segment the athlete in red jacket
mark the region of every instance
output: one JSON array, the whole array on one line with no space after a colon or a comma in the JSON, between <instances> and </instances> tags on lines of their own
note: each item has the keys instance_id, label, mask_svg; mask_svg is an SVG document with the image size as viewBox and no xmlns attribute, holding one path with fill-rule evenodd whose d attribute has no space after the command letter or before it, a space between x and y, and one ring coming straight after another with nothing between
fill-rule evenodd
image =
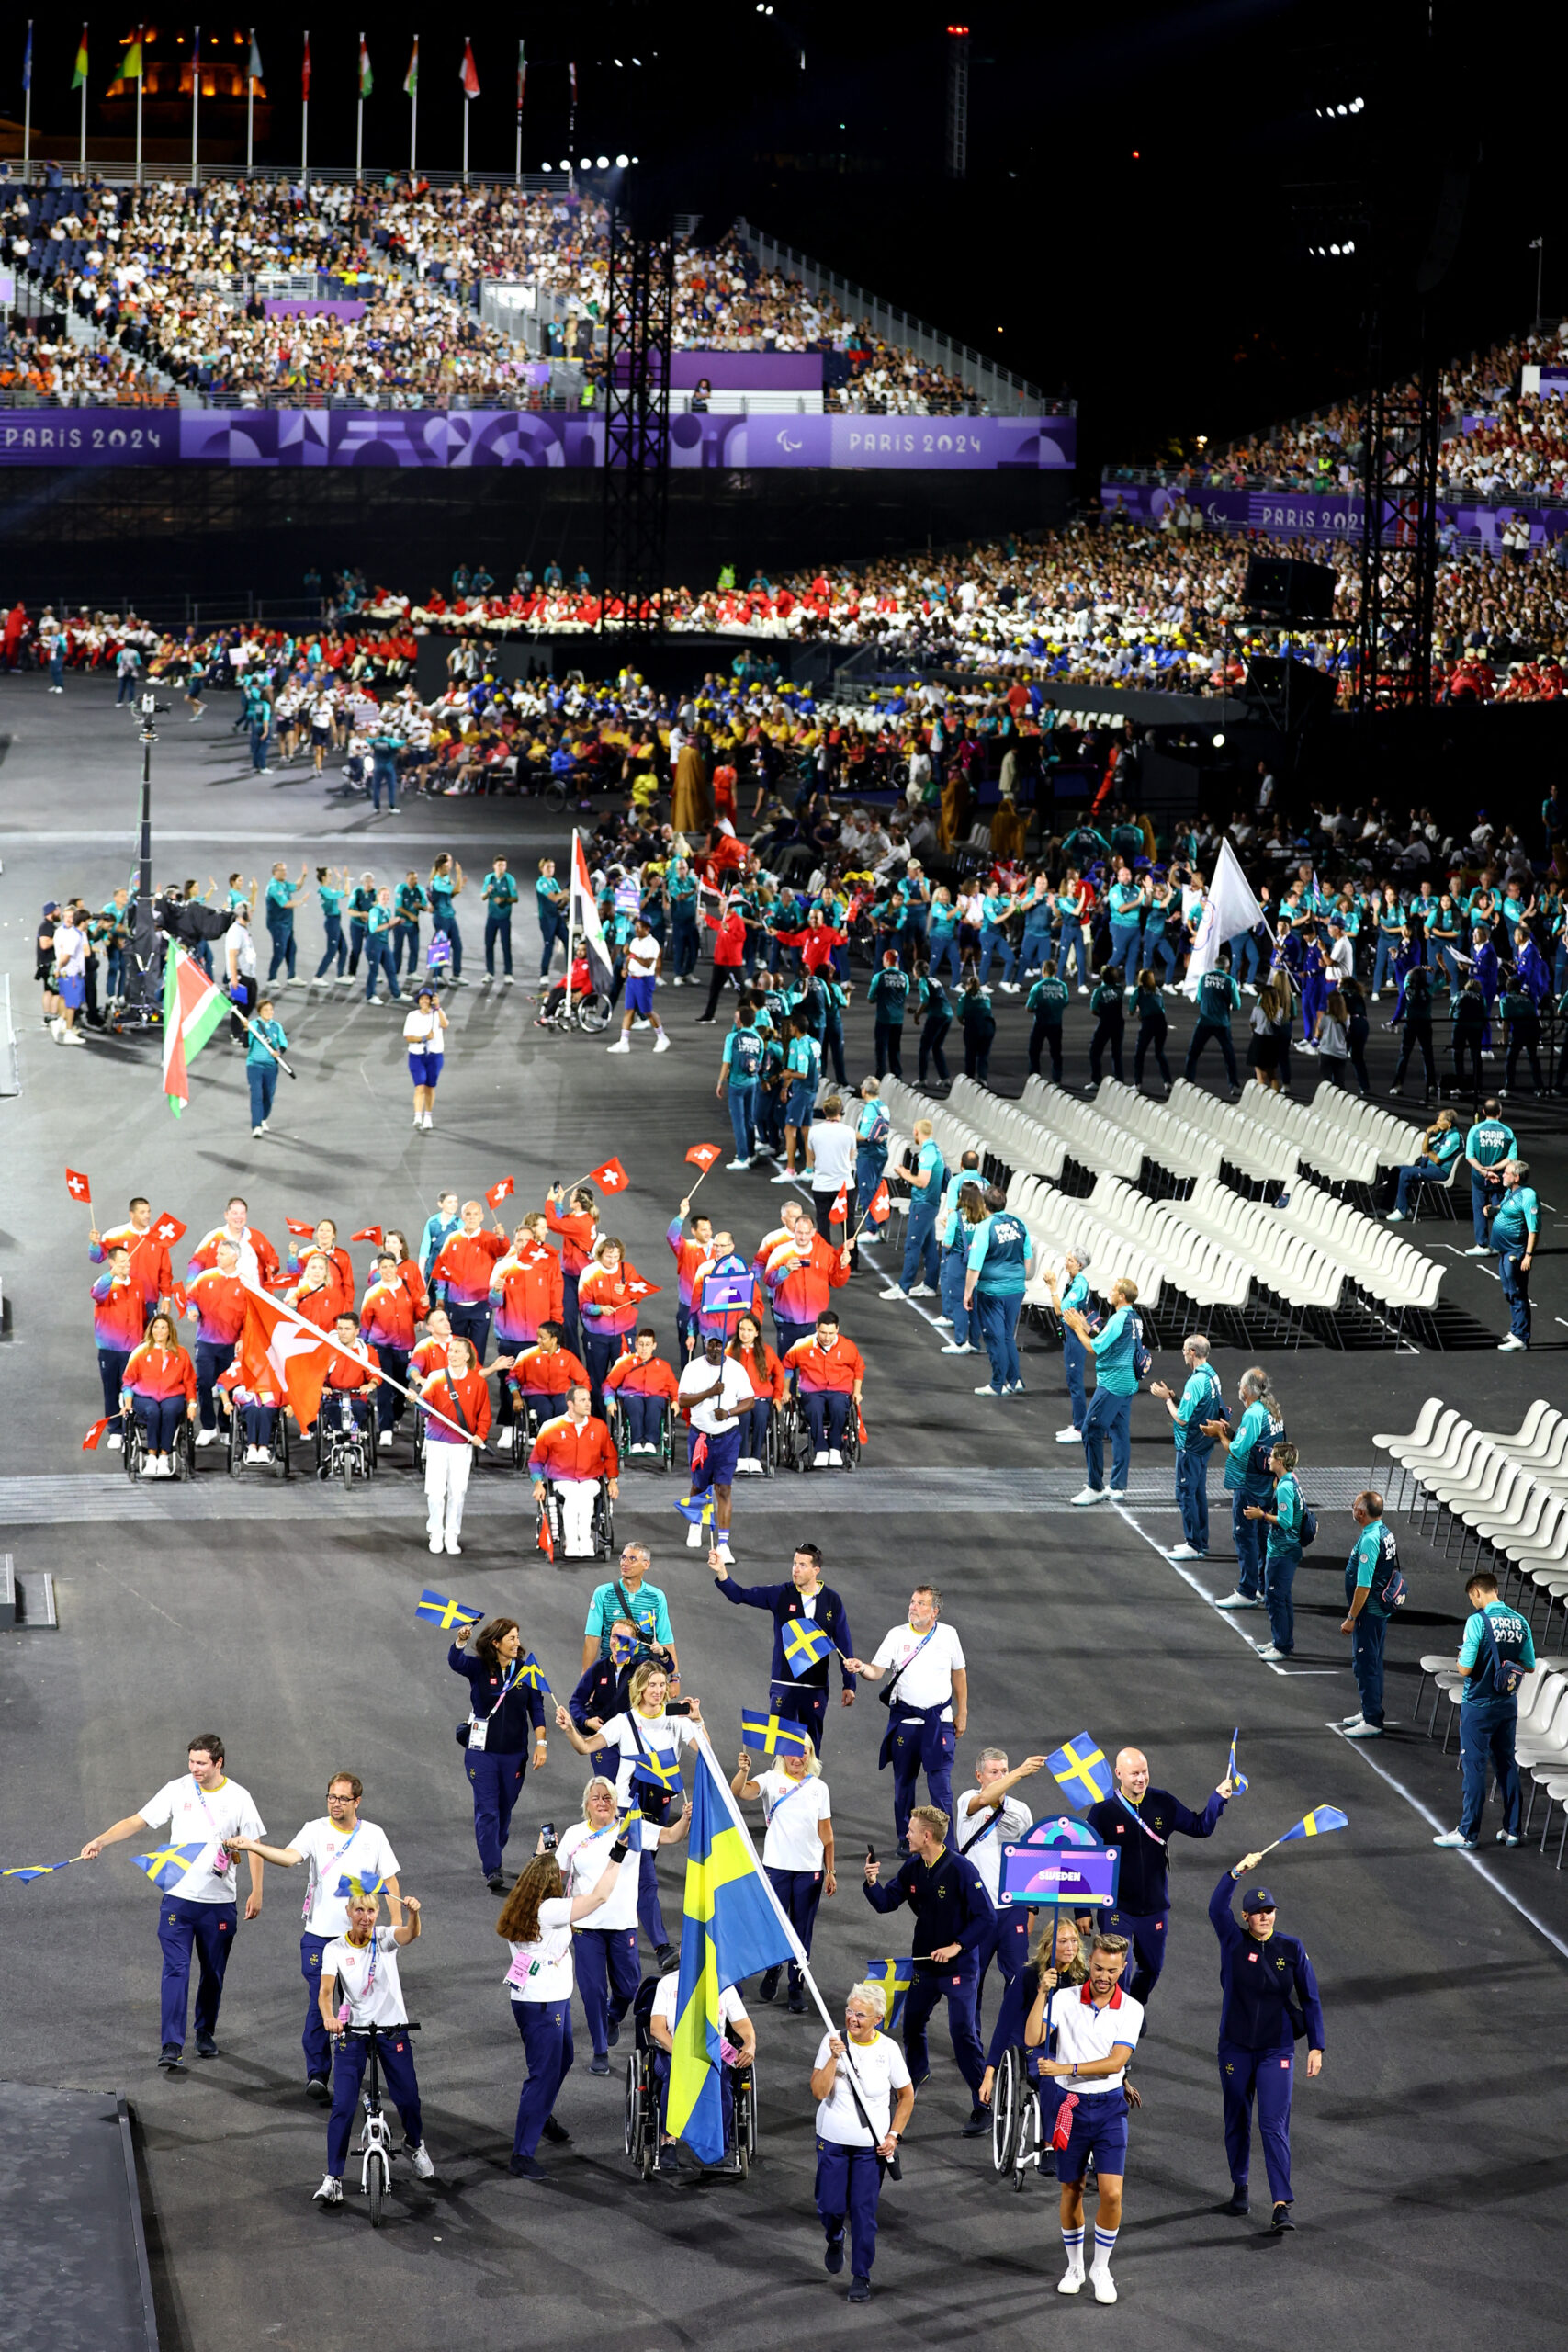
<instances>
[{"instance_id":1,"label":"athlete in red jacket","mask_svg":"<svg viewBox=\"0 0 1568 2352\"><path fill-rule=\"evenodd\" d=\"M618 1454L606 1425L590 1415L591 1394L585 1382L572 1387L565 1414L542 1425L528 1460L536 1501L546 1503L547 1484L557 1488L562 1514L563 1551L565 1557L592 1557L592 1510L601 1477L607 1479L610 1498L618 1497Z\"/></svg>"}]
</instances>

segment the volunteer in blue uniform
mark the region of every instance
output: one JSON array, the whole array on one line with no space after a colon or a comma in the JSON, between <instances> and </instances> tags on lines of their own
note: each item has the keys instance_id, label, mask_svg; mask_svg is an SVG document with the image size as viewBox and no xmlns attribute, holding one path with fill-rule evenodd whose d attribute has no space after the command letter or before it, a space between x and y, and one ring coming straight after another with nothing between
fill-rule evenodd
<instances>
[{"instance_id":1,"label":"volunteer in blue uniform","mask_svg":"<svg viewBox=\"0 0 1568 2352\"><path fill-rule=\"evenodd\" d=\"M1484 1104L1483 1117L1471 1125L1464 1139L1464 1155L1470 1172L1474 1241L1466 1254L1476 1257L1489 1255L1495 1245L1490 1235L1488 1217L1501 1197L1502 1172L1505 1163L1518 1154L1514 1132L1502 1118L1500 1100L1491 1097Z\"/></svg>"},{"instance_id":2,"label":"volunteer in blue uniform","mask_svg":"<svg viewBox=\"0 0 1568 2352\"><path fill-rule=\"evenodd\" d=\"M879 1756L878 1770L893 1767L895 1823L901 1851L906 1851L907 1826L916 1798L919 1771L925 1770L930 1802L951 1820L953 1814L952 1771L956 1745L966 1726L967 1675L964 1651L954 1629L941 1623L942 1594L933 1588L924 1584L911 1591L907 1623L891 1629L870 1663L850 1657L848 1668L874 1683L888 1673L887 1691L878 1694L890 1713Z\"/></svg>"},{"instance_id":3,"label":"volunteer in blue uniform","mask_svg":"<svg viewBox=\"0 0 1568 2352\"><path fill-rule=\"evenodd\" d=\"M958 1168L948 1172L936 1223L936 1237L939 1246L939 1285L942 1314L938 1320L952 1326L953 1337L943 1345L942 1353L978 1352L980 1335L978 1317L964 1304L971 1227L960 1208L960 1196L966 1185L980 1191L979 1154L972 1148L963 1152Z\"/></svg>"},{"instance_id":4,"label":"volunteer in blue uniform","mask_svg":"<svg viewBox=\"0 0 1568 2352\"><path fill-rule=\"evenodd\" d=\"M1134 1312L1138 1285L1127 1277L1113 1282L1111 1291L1111 1312L1097 1333L1080 1310L1064 1310L1063 1320L1096 1359L1096 1387L1086 1412L1082 1431L1087 1486L1070 1500L1080 1507L1124 1498L1130 1478L1131 1402L1137 1390L1141 1325ZM1113 1454L1110 1488L1105 1486L1103 1441L1109 1436Z\"/></svg>"},{"instance_id":5,"label":"volunteer in blue uniform","mask_svg":"<svg viewBox=\"0 0 1568 2352\"><path fill-rule=\"evenodd\" d=\"M782 1717L800 1723L810 1732L818 1760L822 1755L832 1663L836 1650L842 1684L841 1705L848 1709L855 1701L855 1677L849 1661L852 1641L843 1600L822 1578L822 1553L816 1544L807 1544L795 1548L790 1582L754 1586L737 1583L716 1548L708 1553L717 1591L732 1603L769 1611L774 1626L769 1706ZM790 1663L791 1628L811 1622L828 1634L833 1646L796 1673Z\"/></svg>"},{"instance_id":6,"label":"volunteer in blue uniform","mask_svg":"<svg viewBox=\"0 0 1568 2352\"><path fill-rule=\"evenodd\" d=\"M1471 1610L1461 1643L1457 1671L1465 1679L1460 1711L1460 1743L1463 1796L1460 1826L1433 1838L1438 1847L1474 1848L1479 1842L1490 1764L1503 1803L1504 1823L1495 1842L1512 1847L1519 1844L1521 1812L1520 1781L1516 1754L1518 1685L1537 1661L1529 1621L1499 1600L1496 1577L1489 1571L1478 1571L1466 1585Z\"/></svg>"},{"instance_id":7,"label":"volunteer in blue uniform","mask_svg":"<svg viewBox=\"0 0 1568 2352\"><path fill-rule=\"evenodd\" d=\"M620 1618L611 1625L608 1653L595 1657L582 1674L567 1704L570 1716L579 1731L589 1738L629 1704L628 1690L631 1674L645 1658L656 1655L668 1665L668 1654L652 1650L643 1643L634 1623ZM592 1758L594 1772L613 1775L618 1758L612 1749L597 1749Z\"/></svg>"},{"instance_id":8,"label":"volunteer in blue uniform","mask_svg":"<svg viewBox=\"0 0 1568 2352\"><path fill-rule=\"evenodd\" d=\"M914 1167L904 1172L909 1189L904 1262L898 1279L883 1293L883 1297L919 1297L936 1295L941 1283L941 1253L935 1235L946 1170L930 1120L917 1120L911 1132L916 1152Z\"/></svg>"},{"instance_id":9,"label":"volunteer in blue uniform","mask_svg":"<svg viewBox=\"0 0 1568 2352\"><path fill-rule=\"evenodd\" d=\"M484 950L487 976L494 978L496 944L501 944L505 985L513 981L511 925L513 910L519 897L517 880L509 871L505 856L496 856L480 889L486 910Z\"/></svg>"},{"instance_id":10,"label":"volunteer in blue uniform","mask_svg":"<svg viewBox=\"0 0 1568 2352\"><path fill-rule=\"evenodd\" d=\"M856 1123L855 1201L855 1225L864 1225L870 1204L883 1179L888 1156L887 1140L890 1131L889 1114L880 1098L878 1080L870 1077L861 1085L862 1107ZM881 1238L874 1227L863 1233L860 1247L876 1246Z\"/></svg>"},{"instance_id":11,"label":"volunteer in blue uniform","mask_svg":"<svg viewBox=\"0 0 1568 2352\"><path fill-rule=\"evenodd\" d=\"M1286 1436L1284 1420L1264 1369L1254 1365L1241 1374L1237 1392L1244 1412L1233 1431L1218 1418L1201 1424L1201 1434L1221 1444L1225 1453L1224 1488L1231 1495L1233 1534L1238 1567L1235 1589L1217 1601L1217 1607L1229 1610L1260 1606L1263 1599L1265 1543L1261 1521L1246 1516L1248 1504L1269 1505L1274 1486L1267 1465L1273 1447Z\"/></svg>"},{"instance_id":12,"label":"volunteer in blue uniform","mask_svg":"<svg viewBox=\"0 0 1568 2352\"><path fill-rule=\"evenodd\" d=\"M1529 1348L1531 1325L1529 1283L1540 1227L1540 1206L1536 1192L1525 1182L1529 1164L1511 1157L1503 1166L1504 1189L1491 1221L1491 1244L1497 1253L1500 1280L1510 1315L1510 1335L1498 1344L1502 1351L1518 1351Z\"/></svg>"},{"instance_id":13,"label":"volunteer in blue uniform","mask_svg":"<svg viewBox=\"0 0 1568 2352\"><path fill-rule=\"evenodd\" d=\"M1192 1334L1183 1343L1183 1357L1189 1374L1179 1401L1168 1384L1151 1383L1149 1394L1164 1402L1174 1427L1176 1498L1181 1514L1183 1541L1168 1554L1175 1560L1191 1560L1207 1556L1210 1538L1207 1483L1209 1464L1215 1441L1204 1433L1204 1423L1224 1415L1223 1390L1210 1361L1210 1341L1205 1335Z\"/></svg>"},{"instance_id":14,"label":"volunteer in blue uniform","mask_svg":"<svg viewBox=\"0 0 1568 2352\"><path fill-rule=\"evenodd\" d=\"M1384 1654L1389 1610L1403 1589L1394 1534L1383 1517L1383 1498L1372 1489L1357 1496L1351 1512L1359 1532L1347 1564L1345 1583L1348 1612L1338 1629L1352 1635L1351 1663L1360 1699L1359 1710L1340 1726L1347 1736L1359 1738L1382 1736L1384 1729Z\"/></svg>"},{"instance_id":15,"label":"volunteer in blue uniform","mask_svg":"<svg viewBox=\"0 0 1568 2352\"><path fill-rule=\"evenodd\" d=\"M1293 2229L1289 2133L1296 2040L1304 2035L1307 2044L1306 2073L1310 2080L1321 2073L1325 2046L1324 2018L1313 1965L1300 1939L1276 1932L1276 1899L1266 1886L1253 1885L1241 1895L1242 1921L1239 1927L1232 1912L1232 1888L1261 1858L1252 1852L1222 1876L1210 1900L1209 1914L1220 1944L1223 1996L1218 2056L1232 2195L1225 2211L1238 2216L1247 2212L1250 2146L1255 2099L1277 2233Z\"/></svg>"},{"instance_id":16,"label":"volunteer in blue uniform","mask_svg":"<svg viewBox=\"0 0 1568 2352\"><path fill-rule=\"evenodd\" d=\"M989 2126L977 2097L985 2065L977 2022L978 1952L992 1923L992 1906L976 1866L946 1846L950 1815L935 1806L919 1806L908 1818L908 1853L885 1885L879 1883L880 1863L867 1856L863 1892L875 1911L886 1916L908 1903L913 1914L914 1972L904 2007L904 2047L915 2091L930 2075L927 2025L939 2001L946 1998L953 2057L973 2098L967 2135L976 2136Z\"/></svg>"},{"instance_id":17,"label":"volunteer in blue uniform","mask_svg":"<svg viewBox=\"0 0 1568 2352\"><path fill-rule=\"evenodd\" d=\"M1055 1432L1056 1443L1080 1443L1088 1408L1083 1374L1089 1353L1087 1343L1066 1320L1068 1309L1087 1317L1091 1305L1091 1292L1087 1277L1091 1261L1087 1250L1076 1250L1067 1251L1064 1263L1065 1280L1059 1283L1053 1270L1046 1269L1043 1278L1062 1329L1063 1363L1071 1410L1070 1425Z\"/></svg>"},{"instance_id":18,"label":"volunteer in blue uniform","mask_svg":"<svg viewBox=\"0 0 1568 2352\"><path fill-rule=\"evenodd\" d=\"M457 1738L466 1751L466 1769L472 1787L475 1835L486 1883L496 1894L507 1892L502 1864L512 1816L528 1764L530 1724L535 1770L543 1770L547 1756L542 1696L522 1673L523 1646L516 1622L505 1616L490 1620L473 1635L474 1655L457 1642L448 1651L451 1670L465 1677L470 1687L469 1716L457 1730Z\"/></svg>"},{"instance_id":19,"label":"volunteer in blue uniform","mask_svg":"<svg viewBox=\"0 0 1568 2352\"><path fill-rule=\"evenodd\" d=\"M965 1278L964 1305L973 1310L977 1307L981 1331L989 1362L991 1378L975 1393L999 1396L1023 1394L1016 1333L1025 1289L1035 1270L1030 1232L1018 1216L1008 1213L1006 1193L989 1186L985 1195L987 1216L971 1237Z\"/></svg>"},{"instance_id":20,"label":"volunteer in blue uniform","mask_svg":"<svg viewBox=\"0 0 1568 2352\"><path fill-rule=\"evenodd\" d=\"M1235 1787L1227 1778L1218 1785L1198 1815L1168 1791L1151 1786L1148 1761L1141 1751L1128 1747L1119 1751L1113 1765L1113 1794L1089 1807L1086 1819L1104 1845L1121 1854L1116 1905L1100 1910L1100 1928L1130 1938L1133 1956L1126 1990L1142 2004L1147 2002L1165 1965L1170 1905L1168 1839L1177 1833L1201 1839L1212 1836Z\"/></svg>"}]
</instances>

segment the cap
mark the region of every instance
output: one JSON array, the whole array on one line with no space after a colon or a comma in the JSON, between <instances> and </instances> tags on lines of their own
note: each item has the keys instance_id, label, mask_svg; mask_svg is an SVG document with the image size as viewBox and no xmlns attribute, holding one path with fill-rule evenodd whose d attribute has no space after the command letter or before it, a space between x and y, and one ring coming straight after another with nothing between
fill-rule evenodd
<instances>
[{"instance_id":1,"label":"cap","mask_svg":"<svg viewBox=\"0 0 1568 2352\"><path fill-rule=\"evenodd\" d=\"M1244 1914L1274 1910L1278 1907L1271 1891L1262 1885L1255 1885L1245 1892L1242 1897L1241 1907Z\"/></svg>"}]
</instances>

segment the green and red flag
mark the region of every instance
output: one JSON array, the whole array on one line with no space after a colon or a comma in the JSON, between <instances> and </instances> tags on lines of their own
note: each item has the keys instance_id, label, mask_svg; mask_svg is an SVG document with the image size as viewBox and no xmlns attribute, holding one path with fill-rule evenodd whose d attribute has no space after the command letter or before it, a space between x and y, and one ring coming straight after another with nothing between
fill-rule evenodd
<instances>
[{"instance_id":1,"label":"green and red flag","mask_svg":"<svg viewBox=\"0 0 1568 2352\"><path fill-rule=\"evenodd\" d=\"M180 1116L189 1099L188 1065L229 1012L229 1001L185 950L172 946L166 965L164 1012L164 1088L174 1115Z\"/></svg>"}]
</instances>

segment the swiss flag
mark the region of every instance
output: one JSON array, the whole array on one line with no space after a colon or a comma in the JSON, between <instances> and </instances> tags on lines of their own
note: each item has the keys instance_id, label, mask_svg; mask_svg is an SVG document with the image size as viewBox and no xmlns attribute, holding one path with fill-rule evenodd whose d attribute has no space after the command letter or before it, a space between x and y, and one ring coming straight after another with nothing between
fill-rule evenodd
<instances>
[{"instance_id":1,"label":"swiss flag","mask_svg":"<svg viewBox=\"0 0 1568 2352\"><path fill-rule=\"evenodd\" d=\"M547 1511L541 1512L537 1533L537 1548L553 1562L554 1556L553 1538Z\"/></svg>"},{"instance_id":2,"label":"swiss flag","mask_svg":"<svg viewBox=\"0 0 1568 2352\"><path fill-rule=\"evenodd\" d=\"M470 101L479 96L479 83L470 40L466 39L463 61L460 70L460 80L465 97Z\"/></svg>"},{"instance_id":3,"label":"swiss flag","mask_svg":"<svg viewBox=\"0 0 1568 2352\"><path fill-rule=\"evenodd\" d=\"M187 1229L186 1223L166 1211L155 1218L151 1228L153 1238L165 1247L171 1247L183 1237Z\"/></svg>"},{"instance_id":4,"label":"swiss flag","mask_svg":"<svg viewBox=\"0 0 1568 2352\"><path fill-rule=\"evenodd\" d=\"M110 1417L106 1417L96 1421L86 1431L82 1441L82 1450L96 1450L102 1437L110 1425Z\"/></svg>"},{"instance_id":5,"label":"swiss flag","mask_svg":"<svg viewBox=\"0 0 1568 2352\"><path fill-rule=\"evenodd\" d=\"M185 1284L177 1280L171 1283L170 1295L177 1314L183 1317L186 1313L189 1303L188 1293Z\"/></svg>"},{"instance_id":6,"label":"swiss flag","mask_svg":"<svg viewBox=\"0 0 1568 2352\"><path fill-rule=\"evenodd\" d=\"M887 1221L891 1211L891 1200L886 1182L885 1177L879 1183L877 1190L869 1204L868 1213L870 1220L879 1225Z\"/></svg>"},{"instance_id":7,"label":"swiss flag","mask_svg":"<svg viewBox=\"0 0 1568 2352\"><path fill-rule=\"evenodd\" d=\"M705 1174L722 1156L721 1148L709 1144L700 1144L689 1148L684 1156L686 1161L698 1167Z\"/></svg>"},{"instance_id":8,"label":"swiss flag","mask_svg":"<svg viewBox=\"0 0 1568 2352\"><path fill-rule=\"evenodd\" d=\"M90 1182L85 1173L73 1170L67 1166L65 1170L65 1179L68 1192L73 1199L85 1204L91 1204Z\"/></svg>"},{"instance_id":9,"label":"swiss flag","mask_svg":"<svg viewBox=\"0 0 1568 2352\"><path fill-rule=\"evenodd\" d=\"M863 1447L868 1441L868 1435L863 1413L857 1405L857 1433L860 1443Z\"/></svg>"},{"instance_id":10,"label":"swiss flag","mask_svg":"<svg viewBox=\"0 0 1568 2352\"><path fill-rule=\"evenodd\" d=\"M492 1210L498 1210L502 1201L513 1195L515 1188L513 1179L507 1175L487 1189L486 1199Z\"/></svg>"},{"instance_id":11,"label":"swiss flag","mask_svg":"<svg viewBox=\"0 0 1568 2352\"><path fill-rule=\"evenodd\" d=\"M351 1240L355 1242L367 1241L379 1248L385 1238L382 1227L378 1223L351 1234Z\"/></svg>"},{"instance_id":12,"label":"swiss flag","mask_svg":"<svg viewBox=\"0 0 1568 2352\"><path fill-rule=\"evenodd\" d=\"M313 1237L315 1230L314 1224L290 1218L286 1218L287 1228L289 1233L297 1237L309 1238Z\"/></svg>"},{"instance_id":13,"label":"swiss flag","mask_svg":"<svg viewBox=\"0 0 1568 2352\"><path fill-rule=\"evenodd\" d=\"M847 1189L841 1186L833 1204L829 1220L830 1224L842 1224L847 1222L849 1208Z\"/></svg>"},{"instance_id":14,"label":"swiss flag","mask_svg":"<svg viewBox=\"0 0 1568 2352\"><path fill-rule=\"evenodd\" d=\"M246 1283L246 1318L236 1351L246 1385L254 1387L270 1373L282 1384L282 1391L302 1431L310 1430L319 1412L321 1394L334 1345L321 1332Z\"/></svg>"},{"instance_id":15,"label":"swiss flag","mask_svg":"<svg viewBox=\"0 0 1568 2352\"><path fill-rule=\"evenodd\" d=\"M590 1172L590 1181L608 1193L617 1193L628 1187L629 1180L618 1158L613 1158Z\"/></svg>"},{"instance_id":16,"label":"swiss flag","mask_svg":"<svg viewBox=\"0 0 1568 2352\"><path fill-rule=\"evenodd\" d=\"M626 1282L624 1286L627 1295L632 1298L640 1299L659 1293L660 1286L649 1282L646 1278L638 1276Z\"/></svg>"}]
</instances>

